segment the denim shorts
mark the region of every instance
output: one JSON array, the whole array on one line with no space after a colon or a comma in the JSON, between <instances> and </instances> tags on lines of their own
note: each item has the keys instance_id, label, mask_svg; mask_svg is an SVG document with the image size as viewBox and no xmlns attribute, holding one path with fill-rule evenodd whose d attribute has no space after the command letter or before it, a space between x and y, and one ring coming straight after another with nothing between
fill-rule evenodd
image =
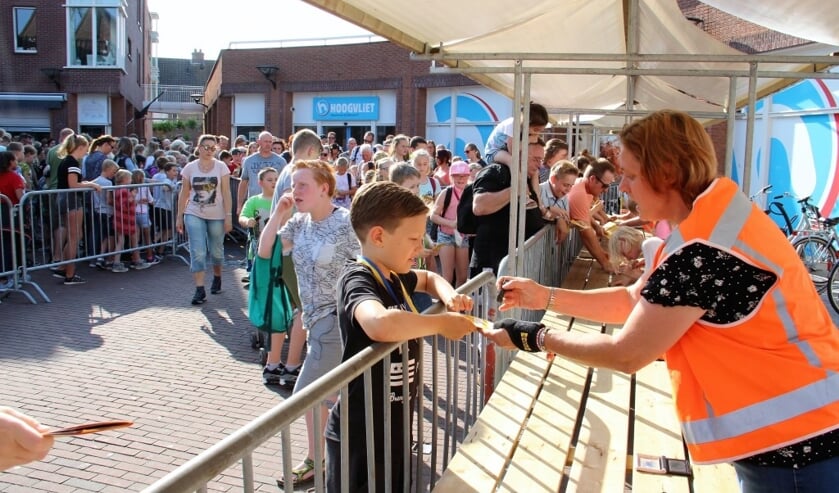
<instances>
[{"instance_id":1,"label":"denim shorts","mask_svg":"<svg viewBox=\"0 0 839 493\"><path fill-rule=\"evenodd\" d=\"M439 245L448 246L455 246L456 244L454 235L445 233L441 230L438 230L437 239L436 243Z\"/></svg>"},{"instance_id":2,"label":"denim shorts","mask_svg":"<svg viewBox=\"0 0 839 493\"><path fill-rule=\"evenodd\" d=\"M210 220L201 218L187 213L184 217L184 224L188 237L190 260L190 273L203 272L206 268L208 250L211 258L212 265L217 266L223 265L224 255L224 220Z\"/></svg>"},{"instance_id":3,"label":"denim shorts","mask_svg":"<svg viewBox=\"0 0 839 493\"><path fill-rule=\"evenodd\" d=\"M148 213L136 213L136 223L138 228L150 228L151 226L150 218Z\"/></svg>"}]
</instances>

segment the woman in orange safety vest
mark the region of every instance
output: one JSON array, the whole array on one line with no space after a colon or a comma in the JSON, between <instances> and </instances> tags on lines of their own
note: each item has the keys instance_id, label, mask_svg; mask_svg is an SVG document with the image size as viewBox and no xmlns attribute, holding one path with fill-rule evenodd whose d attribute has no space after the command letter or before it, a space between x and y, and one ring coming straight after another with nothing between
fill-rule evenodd
<instances>
[{"instance_id":1,"label":"woman in orange safety vest","mask_svg":"<svg viewBox=\"0 0 839 493\"><path fill-rule=\"evenodd\" d=\"M488 334L498 345L548 351L594 366L604 366L632 374L664 353L670 372L676 409L692 461L701 464L733 462L743 492L834 492L839 486L839 335L794 249L770 218L749 201L732 180L719 176L712 141L699 123L686 114L663 109L628 125L621 132L622 149L620 159L624 174L620 188L637 202L641 218L650 221L667 220L674 229L650 261L644 274L633 286L581 291L545 287L525 278L500 277L497 286L505 292L501 311L512 308L547 309L585 319L624 325L615 335L574 333L549 329L540 324L501 322Z\"/></svg>"}]
</instances>

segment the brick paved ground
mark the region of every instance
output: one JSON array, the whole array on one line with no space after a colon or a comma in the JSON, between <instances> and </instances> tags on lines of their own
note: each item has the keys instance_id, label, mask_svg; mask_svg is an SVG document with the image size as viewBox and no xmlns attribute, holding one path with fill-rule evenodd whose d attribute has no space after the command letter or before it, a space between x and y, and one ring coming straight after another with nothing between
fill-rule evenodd
<instances>
[{"instance_id":1,"label":"brick paved ground","mask_svg":"<svg viewBox=\"0 0 839 493\"><path fill-rule=\"evenodd\" d=\"M82 267L79 272L90 280L87 285L65 286L44 271L34 276L53 301L32 305L16 293L2 300L0 312L0 402L30 414L51 427L108 419L131 419L136 423L132 428L83 437L61 438L46 461L0 473L0 492L111 492L138 491L284 399L290 392L262 385L258 354L249 345L250 326L245 315L246 292L239 280L242 271L234 260L238 247L228 245L230 260L224 270L223 293L209 296L205 305L193 308L189 303L193 290L187 266L183 262L170 258L146 271L117 274ZM273 478L280 467L278 437L256 452L254 462L259 491L278 491ZM213 491L241 491L238 470L211 487ZM300 459L305 438L302 421L294 427L295 462Z\"/></svg>"},{"instance_id":2,"label":"brick paved ground","mask_svg":"<svg viewBox=\"0 0 839 493\"><path fill-rule=\"evenodd\" d=\"M23 410L45 424L56 427L106 419L133 419L135 426L84 437L60 438L47 460L0 473L0 492L110 492L139 491L289 396L291 391L262 385L257 352L250 347L250 325L246 317L246 291L239 280L244 271L240 266L241 250L229 242L221 295L209 295L206 304L195 308L189 304L194 289L186 264L172 257L146 271L118 274L81 267L79 273L90 281L80 286L63 286L47 272L37 272L33 277L53 301L32 306L20 293L7 296L0 306L0 403ZM253 453L257 491L278 491L275 480L281 467L278 436ZM211 484L210 491L242 491L241 472L237 465ZM297 464L305 452L305 427L301 418L292 428L293 464ZM458 408L463 409L465 401L465 352L460 344ZM445 359L441 356L439 419L441 426L446 407ZM426 382L431 382L431 348L426 344L425 356ZM425 383L425 417L431 416L430 386ZM458 441L464 436L462 410L458 427L454 428ZM430 426L426 420L424 441L431 440ZM426 468L422 475L424 484L428 485L430 471ZM441 455L444 438L442 431L437 440ZM442 455L437 456L438 475L443 465ZM431 455L422 456L427 465Z\"/></svg>"}]
</instances>

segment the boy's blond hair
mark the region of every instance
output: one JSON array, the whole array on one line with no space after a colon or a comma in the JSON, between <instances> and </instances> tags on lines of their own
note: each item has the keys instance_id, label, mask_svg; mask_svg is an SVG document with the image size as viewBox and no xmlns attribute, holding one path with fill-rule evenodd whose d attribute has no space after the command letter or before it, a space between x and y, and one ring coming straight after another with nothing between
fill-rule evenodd
<instances>
[{"instance_id":1,"label":"boy's blond hair","mask_svg":"<svg viewBox=\"0 0 839 493\"><path fill-rule=\"evenodd\" d=\"M608 246L609 260L613 267L618 268L622 264L628 261L637 259L627 259L624 253L628 247L640 247L645 238L643 232L637 229L626 226L619 226L609 235Z\"/></svg>"},{"instance_id":2,"label":"boy's blond hair","mask_svg":"<svg viewBox=\"0 0 839 493\"><path fill-rule=\"evenodd\" d=\"M115 174L114 181L115 183L119 183L123 181L127 178L128 183L131 183L132 173L126 169L121 169Z\"/></svg>"},{"instance_id":3,"label":"boy's blond hair","mask_svg":"<svg viewBox=\"0 0 839 493\"><path fill-rule=\"evenodd\" d=\"M363 245L366 241L368 232L375 226L379 226L392 233L401 223L403 219L427 214L428 208L421 198L414 194L409 190L389 181L382 181L363 185L354 197L350 211L350 220L355 233Z\"/></svg>"},{"instance_id":4,"label":"boy's blond hair","mask_svg":"<svg viewBox=\"0 0 839 493\"><path fill-rule=\"evenodd\" d=\"M112 169L118 169L119 167L117 163L113 160L109 159L105 159L103 162L102 167L102 171L108 171Z\"/></svg>"}]
</instances>

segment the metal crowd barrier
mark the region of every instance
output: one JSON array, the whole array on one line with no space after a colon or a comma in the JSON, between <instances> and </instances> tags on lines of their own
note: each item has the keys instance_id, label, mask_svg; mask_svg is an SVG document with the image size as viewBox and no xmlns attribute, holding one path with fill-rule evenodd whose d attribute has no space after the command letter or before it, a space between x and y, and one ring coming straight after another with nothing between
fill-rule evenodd
<instances>
[{"instance_id":1,"label":"metal crowd barrier","mask_svg":"<svg viewBox=\"0 0 839 493\"><path fill-rule=\"evenodd\" d=\"M38 304L29 292L23 289L23 284L29 283L29 278L21 270L20 252L26 237L24 233L16 227L15 217L19 210L6 195L0 194L0 280L0 299L4 299L14 292L21 293L33 304Z\"/></svg>"},{"instance_id":2,"label":"metal crowd barrier","mask_svg":"<svg viewBox=\"0 0 839 493\"><path fill-rule=\"evenodd\" d=\"M19 262L21 283L31 285L46 302L50 301L38 284L31 280L30 273L48 269L54 269L75 262L107 263L123 254L139 251L156 250L163 249L164 256L177 256L177 237L174 233L177 201L177 194L171 185L157 182L107 187L100 192L90 189L32 191L25 193L16 207L18 231L26 241L20 241ZM114 201L119 189L136 190L148 188L161 206L149 206L149 213L152 225L150 242L144 241L141 229L137 224L138 237L137 246L132 248L130 239L123 241L123 248L116 249L117 229L124 230L124 224L114 219L114 207L121 207ZM68 245L68 227L72 221L79 228L74 233L76 245ZM81 212L81 220L68 215L69 206L75 204Z\"/></svg>"},{"instance_id":3,"label":"metal crowd barrier","mask_svg":"<svg viewBox=\"0 0 839 493\"><path fill-rule=\"evenodd\" d=\"M460 341L443 341L445 351L441 353L439 337L428 337L423 342L415 374L418 379L418 409L409 410L406 405L402 422L413 422L412 429L404 432L403 468L405 480L400 491L426 491L431 489L482 410L486 397L482 384L486 342L479 333L475 332ZM383 360L386 368L390 366L390 355L401 343L378 343L362 351L298 393L287 399L145 489L144 493L206 492L210 481L241 460L242 474L242 488L238 491L251 492L255 491L253 461L254 451L279 432L281 436L282 471L285 478L292 477L291 424L310 411L314 411L314 422L319 424L321 417L321 403L339 391L341 402L348 402L348 383L361 374L370 390L371 366ZM494 277L490 271L469 280L459 288L458 292L478 297L473 315L488 318L495 298ZM389 428L391 406L385 405L383 422L374 423L372 412L372 391L365 394L365 418L368 444L373 444L374 426ZM324 492L323 473L323 430L316 430L314 455L316 492ZM349 492L346 476L348 454L353 444L342 440L342 492ZM408 352L406 343L403 347L403 399L408 399L409 366L406 361ZM369 484L375 484L375 466L372 461L373 447L367 447ZM347 413L342 413L340 431L341 437L348 437L349 424ZM439 302L423 313L440 313L445 309ZM385 451L391 450L391 435L384 432ZM386 461L384 478L392 478L390 462ZM284 484L286 493L293 492L292 486L290 480ZM385 396L390 395L389 379L385 378ZM430 349L430 363L422 354ZM391 491L390 482L386 481L386 492ZM414 420L410 421L408 413L414 413Z\"/></svg>"},{"instance_id":4,"label":"metal crowd barrier","mask_svg":"<svg viewBox=\"0 0 839 493\"><path fill-rule=\"evenodd\" d=\"M524 256L523 271L519 275L533 280L543 285L552 286L560 286L570 270L572 264L582 248L582 243L578 230L570 227L569 235L560 246L556 241L556 230L553 224L548 224L525 242L523 247L517 248L515 254ZM492 345L490 349L494 349L494 386L498 384L515 356L515 352ZM542 319L544 311L514 309L504 313L503 318L507 317L531 321L538 321ZM508 255L502 259L498 269L499 277L512 274L515 258L511 259Z\"/></svg>"}]
</instances>

